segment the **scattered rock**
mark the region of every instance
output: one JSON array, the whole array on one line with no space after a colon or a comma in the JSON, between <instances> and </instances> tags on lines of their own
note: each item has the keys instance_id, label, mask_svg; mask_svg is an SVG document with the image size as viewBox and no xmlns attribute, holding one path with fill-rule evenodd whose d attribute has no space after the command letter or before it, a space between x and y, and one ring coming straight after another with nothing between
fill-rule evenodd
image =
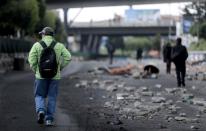
<instances>
[{"instance_id":1,"label":"scattered rock","mask_svg":"<svg viewBox=\"0 0 206 131\"><path fill-rule=\"evenodd\" d=\"M160 96L162 96L162 94L163 93L159 92L155 95Z\"/></svg>"},{"instance_id":2,"label":"scattered rock","mask_svg":"<svg viewBox=\"0 0 206 131\"><path fill-rule=\"evenodd\" d=\"M154 95L153 92L147 91L149 92L143 92L141 93L143 97L144 96L153 96Z\"/></svg>"},{"instance_id":3,"label":"scattered rock","mask_svg":"<svg viewBox=\"0 0 206 131\"><path fill-rule=\"evenodd\" d=\"M84 80L80 81L80 86L83 87L87 87L88 85L88 81Z\"/></svg>"},{"instance_id":4,"label":"scattered rock","mask_svg":"<svg viewBox=\"0 0 206 131\"><path fill-rule=\"evenodd\" d=\"M156 84L155 87L157 88L161 88L163 86L160 84Z\"/></svg>"},{"instance_id":5,"label":"scattered rock","mask_svg":"<svg viewBox=\"0 0 206 131\"><path fill-rule=\"evenodd\" d=\"M130 95L127 93L118 93L116 94L117 100L121 100L124 99Z\"/></svg>"},{"instance_id":6,"label":"scattered rock","mask_svg":"<svg viewBox=\"0 0 206 131\"><path fill-rule=\"evenodd\" d=\"M186 113L180 113L179 116L182 117L186 117Z\"/></svg>"},{"instance_id":7,"label":"scattered rock","mask_svg":"<svg viewBox=\"0 0 206 131\"><path fill-rule=\"evenodd\" d=\"M107 89L106 87L107 91L113 92L118 90L116 86L112 85L108 86Z\"/></svg>"},{"instance_id":8,"label":"scattered rock","mask_svg":"<svg viewBox=\"0 0 206 131\"><path fill-rule=\"evenodd\" d=\"M164 89L168 92L166 93L173 94L175 93L180 90L177 88L166 88Z\"/></svg>"},{"instance_id":9,"label":"scattered rock","mask_svg":"<svg viewBox=\"0 0 206 131\"><path fill-rule=\"evenodd\" d=\"M192 86L192 89L195 90L196 90L196 86Z\"/></svg>"},{"instance_id":10,"label":"scattered rock","mask_svg":"<svg viewBox=\"0 0 206 131\"><path fill-rule=\"evenodd\" d=\"M197 114L196 117L200 118L202 116L199 114Z\"/></svg>"},{"instance_id":11,"label":"scattered rock","mask_svg":"<svg viewBox=\"0 0 206 131\"><path fill-rule=\"evenodd\" d=\"M195 119L190 119L190 122L193 123L200 123L200 120L197 118L193 118Z\"/></svg>"},{"instance_id":12,"label":"scattered rock","mask_svg":"<svg viewBox=\"0 0 206 131\"><path fill-rule=\"evenodd\" d=\"M134 103L134 107L137 108L138 108L143 104L141 102L137 101Z\"/></svg>"},{"instance_id":13,"label":"scattered rock","mask_svg":"<svg viewBox=\"0 0 206 131\"><path fill-rule=\"evenodd\" d=\"M105 101L104 107L109 108L113 107L113 106L112 102L108 101L106 103Z\"/></svg>"},{"instance_id":14,"label":"scattered rock","mask_svg":"<svg viewBox=\"0 0 206 131\"><path fill-rule=\"evenodd\" d=\"M177 112L180 108L181 110L181 108L174 105L168 107L169 111L169 114L177 114Z\"/></svg>"},{"instance_id":15,"label":"scattered rock","mask_svg":"<svg viewBox=\"0 0 206 131\"><path fill-rule=\"evenodd\" d=\"M206 101L202 98L197 98L193 99L193 104L195 105L202 106L206 106Z\"/></svg>"},{"instance_id":16,"label":"scattered rock","mask_svg":"<svg viewBox=\"0 0 206 131\"><path fill-rule=\"evenodd\" d=\"M177 121L187 121L187 118L185 117L175 117L174 119Z\"/></svg>"},{"instance_id":17,"label":"scattered rock","mask_svg":"<svg viewBox=\"0 0 206 131\"><path fill-rule=\"evenodd\" d=\"M133 78L138 79L142 78L142 77L140 72L134 72L132 75Z\"/></svg>"},{"instance_id":18,"label":"scattered rock","mask_svg":"<svg viewBox=\"0 0 206 131\"><path fill-rule=\"evenodd\" d=\"M141 100L141 96L140 98L139 94L135 94L137 95L130 95L125 99L134 100Z\"/></svg>"},{"instance_id":19,"label":"scattered rock","mask_svg":"<svg viewBox=\"0 0 206 131\"><path fill-rule=\"evenodd\" d=\"M158 75L156 74L151 74L150 78L151 76L151 79L157 79L158 77Z\"/></svg>"},{"instance_id":20,"label":"scattered rock","mask_svg":"<svg viewBox=\"0 0 206 131\"><path fill-rule=\"evenodd\" d=\"M123 84L118 84L117 87L120 88L124 88L125 84L126 83L121 83Z\"/></svg>"},{"instance_id":21,"label":"scattered rock","mask_svg":"<svg viewBox=\"0 0 206 131\"><path fill-rule=\"evenodd\" d=\"M202 81L206 80L206 77L204 73L198 73L197 78L198 80Z\"/></svg>"},{"instance_id":22,"label":"scattered rock","mask_svg":"<svg viewBox=\"0 0 206 131\"><path fill-rule=\"evenodd\" d=\"M193 94L182 94L182 100L185 102L187 102L195 97L194 96Z\"/></svg>"},{"instance_id":23,"label":"scattered rock","mask_svg":"<svg viewBox=\"0 0 206 131\"><path fill-rule=\"evenodd\" d=\"M78 83L76 84L75 85L76 88L80 88L80 84Z\"/></svg>"},{"instance_id":24,"label":"scattered rock","mask_svg":"<svg viewBox=\"0 0 206 131\"><path fill-rule=\"evenodd\" d=\"M166 120L169 122L173 120L173 117L169 116L166 116L165 119Z\"/></svg>"},{"instance_id":25,"label":"scattered rock","mask_svg":"<svg viewBox=\"0 0 206 131\"><path fill-rule=\"evenodd\" d=\"M194 130L198 130L199 128L199 127L192 125L190 128Z\"/></svg>"},{"instance_id":26,"label":"scattered rock","mask_svg":"<svg viewBox=\"0 0 206 131\"><path fill-rule=\"evenodd\" d=\"M152 102L155 103L165 103L166 99L163 97L152 97Z\"/></svg>"},{"instance_id":27,"label":"scattered rock","mask_svg":"<svg viewBox=\"0 0 206 131\"><path fill-rule=\"evenodd\" d=\"M99 84L99 81L96 79L91 82L94 84Z\"/></svg>"},{"instance_id":28,"label":"scattered rock","mask_svg":"<svg viewBox=\"0 0 206 131\"><path fill-rule=\"evenodd\" d=\"M140 88L141 92L148 92L149 91L148 87L143 87L145 86L141 87Z\"/></svg>"},{"instance_id":29,"label":"scattered rock","mask_svg":"<svg viewBox=\"0 0 206 131\"><path fill-rule=\"evenodd\" d=\"M173 105L174 101L173 100L169 100L165 103L168 105Z\"/></svg>"},{"instance_id":30,"label":"scattered rock","mask_svg":"<svg viewBox=\"0 0 206 131\"><path fill-rule=\"evenodd\" d=\"M94 98L93 97L89 97L89 100L93 100Z\"/></svg>"},{"instance_id":31,"label":"scattered rock","mask_svg":"<svg viewBox=\"0 0 206 131\"><path fill-rule=\"evenodd\" d=\"M191 75L187 75L186 78L187 80L192 81L193 80L193 76Z\"/></svg>"},{"instance_id":32,"label":"scattered rock","mask_svg":"<svg viewBox=\"0 0 206 131\"><path fill-rule=\"evenodd\" d=\"M108 98L106 96L102 96L103 99Z\"/></svg>"},{"instance_id":33,"label":"scattered rock","mask_svg":"<svg viewBox=\"0 0 206 131\"><path fill-rule=\"evenodd\" d=\"M125 87L125 89L123 90L130 92L132 92L137 88L133 87Z\"/></svg>"}]
</instances>

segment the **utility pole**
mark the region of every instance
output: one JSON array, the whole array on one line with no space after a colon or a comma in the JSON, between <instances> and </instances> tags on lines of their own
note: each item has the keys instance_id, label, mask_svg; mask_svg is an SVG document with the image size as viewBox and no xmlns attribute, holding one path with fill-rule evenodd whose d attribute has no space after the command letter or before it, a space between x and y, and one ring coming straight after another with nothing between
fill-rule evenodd
<instances>
[{"instance_id":1,"label":"utility pole","mask_svg":"<svg viewBox=\"0 0 206 131\"><path fill-rule=\"evenodd\" d=\"M171 3L167 3L169 4L169 29L168 38L169 40L167 41L171 42L171 28L172 24L171 26L172 22L171 8Z\"/></svg>"},{"instance_id":2,"label":"utility pole","mask_svg":"<svg viewBox=\"0 0 206 131\"><path fill-rule=\"evenodd\" d=\"M198 13L198 10L197 13L197 40L199 43L199 28L200 26L199 27L200 21L200 15L202 15ZM197 3L198 9L200 5L200 1L198 0Z\"/></svg>"}]
</instances>

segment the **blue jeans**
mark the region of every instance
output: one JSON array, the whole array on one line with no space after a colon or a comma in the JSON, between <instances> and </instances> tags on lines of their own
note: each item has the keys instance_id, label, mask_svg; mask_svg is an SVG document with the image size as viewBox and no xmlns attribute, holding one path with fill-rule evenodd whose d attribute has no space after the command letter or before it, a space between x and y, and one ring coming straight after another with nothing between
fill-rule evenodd
<instances>
[{"instance_id":1,"label":"blue jeans","mask_svg":"<svg viewBox=\"0 0 206 131\"><path fill-rule=\"evenodd\" d=\"M56 105L56 101L58 90L59 80L45 79L36 79L35 82L35 92L34 90L35 100L36 112L42 111L45 112L46 118L46 120L52 120L53 122L53 117L55 110ZM48 98L47 104L46 102L46 98Z\"/></svg>"}]
</instances>

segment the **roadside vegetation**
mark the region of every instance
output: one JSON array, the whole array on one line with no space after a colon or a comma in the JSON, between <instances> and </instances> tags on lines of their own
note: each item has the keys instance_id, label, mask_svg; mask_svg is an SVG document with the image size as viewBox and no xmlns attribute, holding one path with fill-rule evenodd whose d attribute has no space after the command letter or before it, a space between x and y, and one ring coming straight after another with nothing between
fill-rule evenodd
<instances>
[{"instance_id":1,"label":"roadside vegetation","mask_svg":"<svg viewBox=\"0 0 206 131\"><path fill-rule=\"evenodd\" d=\"M38 38L38 33L43 27L48 26L54 28L57 33L56 39L63 42L66 40L66 34L63 25L57 15L54 11L46 11L46 9L45 0L0 0L0 36L2 36L12 38L23 38L27 37L32 38Z\"/></svg>"},{"instance_id":2,"label":"roadside vegetation","mask_svg":"<svg viewBox=\"0 0 206 131\"><path fill-rule=\"evenodd\" d=\"M190 17L194 22L191 28L190 29L190 34L199 38L198 42L193 42L190 47L190 50L197 50L201 51L206 50L206 3L205 1L203 2L194 2L186 7L184 10L185 14L184 13L184 17Z\"/></svg>"}]
</instances>

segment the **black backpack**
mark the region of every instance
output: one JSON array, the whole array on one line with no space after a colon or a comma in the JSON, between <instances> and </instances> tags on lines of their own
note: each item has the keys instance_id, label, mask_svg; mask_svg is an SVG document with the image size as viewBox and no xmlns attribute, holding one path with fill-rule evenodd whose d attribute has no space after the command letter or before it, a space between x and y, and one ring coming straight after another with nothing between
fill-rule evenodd
<instances>
[{"instance_id":1,"label":"black backpack","mask_svg":"<svg viewBox=\"0 0 206 131\"><path fill-rule=\"evenodd\" d=\"M40 56L39 67L39 71L42 78L53 78L57 73L58 66L56 58L56 54L54 50L54 45L55 47L56 43L54 40L50 45L51 46L46 47L48 46L42 41L38 42L40 43L43 48L43 49Z\"/></svg>"}]
</instances>

